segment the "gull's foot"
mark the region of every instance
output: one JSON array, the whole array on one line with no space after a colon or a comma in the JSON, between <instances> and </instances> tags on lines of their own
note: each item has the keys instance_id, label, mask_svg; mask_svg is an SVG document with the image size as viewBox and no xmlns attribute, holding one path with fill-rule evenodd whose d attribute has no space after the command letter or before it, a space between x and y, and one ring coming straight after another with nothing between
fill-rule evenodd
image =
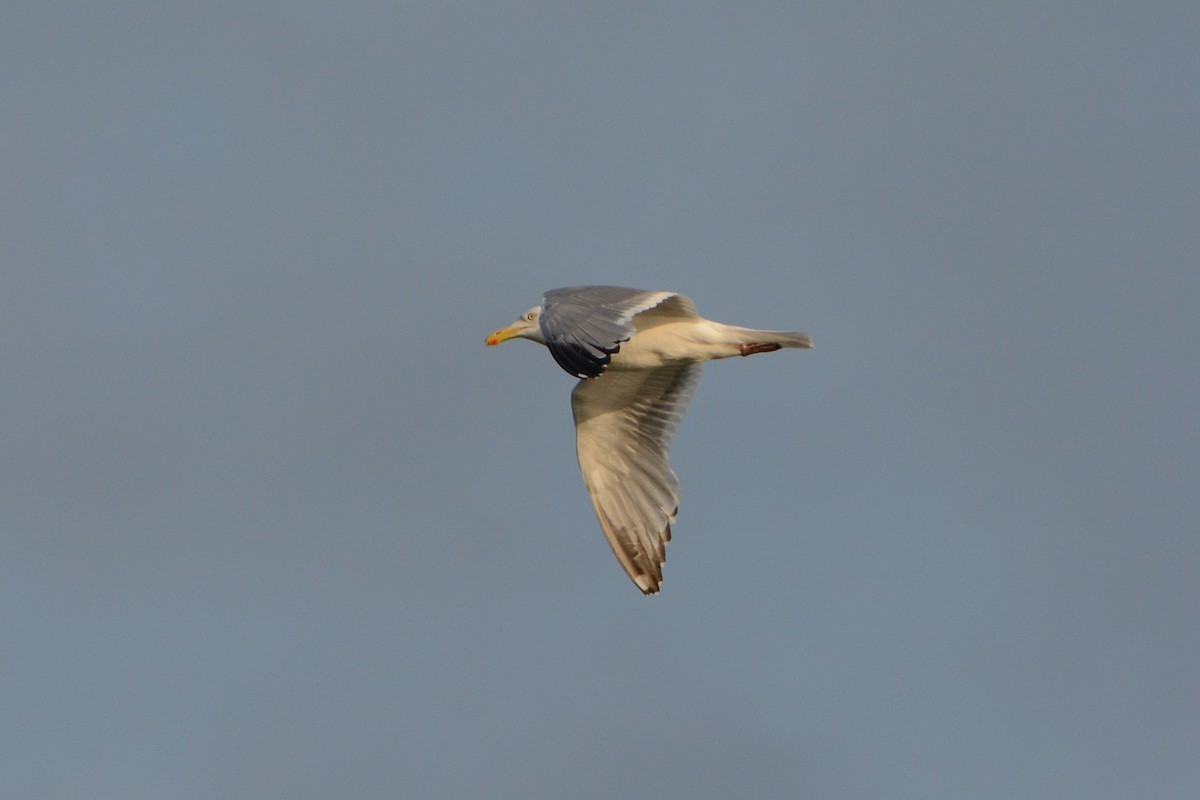
<instances>
[{"instance_id":1,"label":"gull's foot","mask_svg":"<svg viewBox=\"0 0 1200 800\"><path fill-rule=\"evenodd\" d=\"M739 347L740 356L747 356L760 353L771 352L781 349L782 345L775 342L755 342L740 344Z\"/></svg>"}]
</instances>

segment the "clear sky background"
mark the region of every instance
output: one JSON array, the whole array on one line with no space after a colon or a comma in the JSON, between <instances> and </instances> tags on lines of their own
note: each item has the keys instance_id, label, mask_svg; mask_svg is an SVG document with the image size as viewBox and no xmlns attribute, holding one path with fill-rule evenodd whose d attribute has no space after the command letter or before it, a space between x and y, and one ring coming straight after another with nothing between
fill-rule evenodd
<instances>
[{"instance_id":1,"label":"clear sky background","mask_svg":"<svg viewBox=\"0 0 1200 800\"><path fill-rule=\"evenodd\" d=\"M64 798L1107 798L1200 796L1200 91L1200 6L1193 2L827 3L62 3L12 1L0 9L0 683L0 779L6 798ZM482 339L558 286L610 283L687 293L714 320L811 332L817 348L710 364L673 449L684 497L660 597L644 598L626 578L600 533L575 464L567 374L527 341L486 349Z\"/></svg>"}]
</instances>

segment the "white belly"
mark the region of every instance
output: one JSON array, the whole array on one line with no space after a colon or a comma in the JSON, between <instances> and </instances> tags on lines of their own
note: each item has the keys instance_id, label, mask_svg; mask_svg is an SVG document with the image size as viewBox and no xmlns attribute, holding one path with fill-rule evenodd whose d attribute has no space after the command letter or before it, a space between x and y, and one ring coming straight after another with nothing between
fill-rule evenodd
<instances>
[{"instance_id":1,"label":"white belly","mask_svg":"<svg viewBox=\"0 0 1200 800\"><path fill-rule=\"evenodd\" d=\"M701 362L740 354L736 341L731 341L731 337L722 335L724 326L704 319L694 319L680 322L663 324L641 330L628 341L622 344L618 353L614 354L610 366L615 369L650 369L672 364Z\"/></svg>"}]
</instances>

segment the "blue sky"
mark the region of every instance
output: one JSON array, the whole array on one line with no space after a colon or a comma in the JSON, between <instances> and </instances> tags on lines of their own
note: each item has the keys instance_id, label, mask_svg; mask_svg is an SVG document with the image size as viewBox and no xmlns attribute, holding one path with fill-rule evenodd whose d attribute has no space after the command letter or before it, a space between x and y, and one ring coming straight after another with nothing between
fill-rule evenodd
<instances>
[{"instance_id":1,"label":"blue sky","mask_svg":"<svg viewBox=\"0 0 1200 800\"><path fill-rule=\"evenodd\" d=\"M2 734L0 780L14 796L47 798L560 797L1063 798L1186 797L1200 792L1200 520L1197 360L1200 222L1200 14L1193 3L826 4L331 4L9 3L1 13L0 322ZM817 348L710 365L673 448L684 495L660 597L643 598L622 573L597 527L574 461L568 378L536 344L483 348L483 338L557 286L607 282L689 294L704 315L733 324L809 331Z\"/></svg>"}]
</instances>

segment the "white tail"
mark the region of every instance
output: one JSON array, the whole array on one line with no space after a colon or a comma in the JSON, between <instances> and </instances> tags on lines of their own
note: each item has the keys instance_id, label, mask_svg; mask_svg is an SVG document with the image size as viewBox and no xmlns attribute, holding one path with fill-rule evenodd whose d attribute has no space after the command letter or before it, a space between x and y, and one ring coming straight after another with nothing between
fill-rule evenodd
<instances>
[{"instance_id":1,"label":"white tail","mask_svg":"<svg viewBox=\"0 0 1200 800\"><path fill-rule=\"evenodd\" d=\"M775 343L785 348L798 348L809 349L813 347L812 339L808 334L801 332L769 331L735 327L729 327L730 331L735 332L740 337L745 336L744 343Z\"/></svg>"}]
</instances>

